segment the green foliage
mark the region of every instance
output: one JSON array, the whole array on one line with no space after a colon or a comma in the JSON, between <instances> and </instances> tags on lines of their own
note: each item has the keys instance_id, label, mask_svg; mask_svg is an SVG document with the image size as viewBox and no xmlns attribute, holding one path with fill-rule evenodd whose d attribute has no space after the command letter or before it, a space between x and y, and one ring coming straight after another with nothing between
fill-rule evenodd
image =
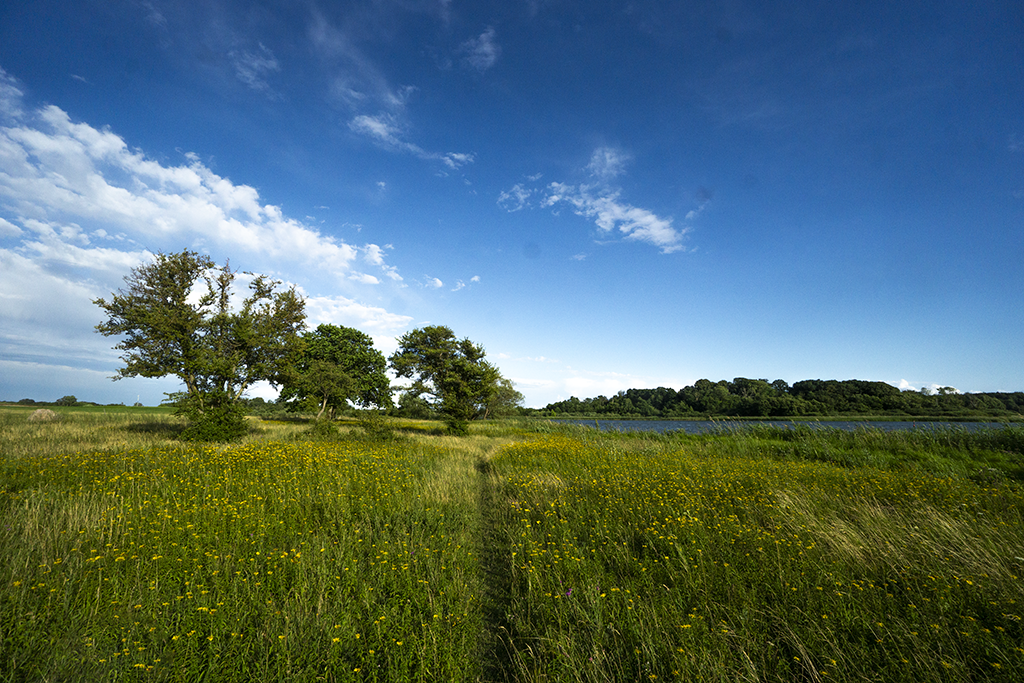
<instances>
[{"instance_id":1,"label":"green foliage","mask_svg":"<svg viewBox=\"0 0 1024 683\"><path fill-rule=\"evenodd\" d=\"M331 417L348 407L349 400L363 407L376 406L385 409L391 408L390 382L386 374L386 359L375 347L371 338L362 332L348 327L323 324L303 336L303 349L282 374L283 384L280 400L296 408L316 411L319 418L328 410Z\"/></svg>"},{"instance_id":2,"label":"green foliage","mask_svg":"<svg viewBox=\"0 0 1024 683\"><path fill-rule=\"evenodd\" d=\"M75 406L79 403L77 399L74 395L67 395L57 399L54 403L54 405L61 406Z\"/></svg>"},{"instance_id":3,"label":"green foliage","mask_svg":"<svg viewBox=\"0 0 1024 683\"><path fill-rule=\"evenodd\" d=\"M250 295L243 299L237 310L232 309L233 286L237 273L226 264L218 269L210 258L187 250L173 254L158 253L153 262L134 269L125 278L126 288L115 293L109 301L101 298L94 301L109 318L95 327L102 335L122 337L114 347L124 352L120 358L124 363L116 378L177 376L186 386L188 419L205 423L188 433L202 439L220 434L233 434L241 430L236 410L225 407L238 399L255 381L281 382L281 370L302 346L299 335L305 323L304 301L293 288L277 292L280 282L248 272Z\"/></svg>"},{"instance_id":4,"label":"green foliage","mask_svg":"<svg viewBox=\"0 0 1024 683\"><path fill-rule=\"evenodd\" d=\"M487 417L489 406L503 408L521 401L521 397L495 367L485 360L484 349L467 339L458 340L450 328L442 326L428 326L408 333L399 338L399 349L388 360L399 378L414 378L413 384L404 393L413 398L425 397L435 410L443 416L451 433L464 434L469 430L465 423L473 419Z\"/></svg>"},{"instance_id":5,"label":"green foliage","mask_svg":"<svg viewBox=\"0 0 1024 683\"><path fill-rule=\"evenodd\" d=\"M365 410L358 413L358 420L360 427L368 439L374 441L389 441L394 440L397 436L394 425L384 412L375 410Z\"/></svg>"},{"instance_id":6,"label":"green foliage","mask_svg":"<svg viewBox=\"0 0 1024 683\"><path fill-rule=\"evenodd\" d=\"M453 436L467 436L469 433L469 422L466 420L460 419L456 417L447 416L444 421L447 433Z\"/></svg>"},{"instance_id":7,"label":"green foliage","mask_svg":"<svg viewBox=\"0 0 1024 683\"><path fill-rule=\"evenodd\" d=\"M244 414L244 407L221 392L203 395L185 396L177 403L175 414L188 418L188 424L179 437L184 441L203 442L222 442L235 441L246 435L249 430Z\"/></svg>"},{"instance_id":8,"label":"green foliage","mask_svg":"<svg viewBox=\"0 0 1024 683\"><path fill-rule=\"evenodd\" d=\"M702 379L678 391L668 388L625 390L610 398L603 396L581 400L576 397L550 404L543 409L546 414L601 415L623 417L742 417L761 418L816 416L822 417L835 416L915 417L939 419L1020 418L1024 412L1024 392L1008 393L959 394L952 387L944 387L935 392L902 391L886 383L857 380L803 380L790 385L783 380L748 379L740 377L716 382Z\"/></svg>"},{"instance_id":9,"label":"green foliage","mask_svg":"<svg viewBox=\"0 0 1024 683\"><path fill-rule=\"evenodd\" d=\"M303 433L303 438L319 441L325 441L337 440L340 435L338 428L334 422L328 418L316 418Z\"/></svg>"},{"instance_id":10,"label":"green foliage","mask_svg":"<svg viewBox=\"0 0 1024 683\"><path fill-rule=\"evenodd\" d=\"M423 398L406 392L402 392L399 397L398 407L395 412L396 416L412 419L432 419L438 416L430 402Z\"/></svg>"},{"instance_id":11,"label":"green foliage","mask_svg":"<svg viewBox=\"0 0 1024 683\"><path fill-rule=\"evenodd\" d=\"M485 417L505 417L517 414L522 406L524 399L523 394L518 391L510 380L500 376L490 393L485 405Z\"/></svg>"}]
</instances>

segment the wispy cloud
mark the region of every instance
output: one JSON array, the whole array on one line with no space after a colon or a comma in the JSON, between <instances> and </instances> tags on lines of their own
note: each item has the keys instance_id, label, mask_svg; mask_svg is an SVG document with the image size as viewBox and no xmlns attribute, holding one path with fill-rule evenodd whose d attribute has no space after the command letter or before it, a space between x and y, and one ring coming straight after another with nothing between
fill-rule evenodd
<instances>
[{"instance_id":1,"label":"wispy cloud","mask_svg":"<svg viewBox=\"0 0 1024 683\"><path fill-rule=\"evenodd\" d=\"M315 10L308 28L309 43L320 57L331 74L329 92L335 103L356 110L369 106L375 108L383 107L390 112L403 109L414 88L407 86L393 86L372 59L368 58L346 31L336 26L320 11Z\"/></svg>"},{"instance_id":2,"label":"wispy cloud","mask_svg":"<svg viewBox=\"0 0 1024 683\"><path fill-rule=\"evenodd\" d=\"M675 229L672 218L663 218L650 211L620 201L618 192L593 195L588 185L573 186L560 183L551 183L548 187L548 193L542 206L554 206L561 203L569 204L577 215L593 219L602 233L609 234L616 230L630 240L645 242L657 246L664 254L682 250L682 237L689 229Z\"/></svg>"},{"instance_id":3,"label":"wispy cloud","mask_svg":"<svg viewBox=\"0 0 1024 683\"><path fill-rule=\"evenodd\" d=\"M591 183L575 184L552 182L543 188L534 188L520 182L499 194L497 204L506 211L513 212L532 207L535 196L538 207L553 208L567 204L577 215L593 220L602 235L608 238L617 232L626 239L651 244L667 254L683 250L682 238L691 229L687 226L675 227L673 218L660 216L650 210L634 206L621 199L621 191L610 182L622 174L631 157L628 153L613 147L599 147L593 153L585 170L595 181ZM710 194L702 191L701 204L686 216L690 222L699 215L710 200ZM587 255L578 253L573 259L583 260Z\"/></svg>"},{"instance_id":4,"label":"wispy cloud","mask_svg":"<svg viewBox=\"0 0 1024 683\"><path fill-rule=\"evenodd\" d=\"M253 90L275 97L276 95L267 82L266 78L271 73L280 71L280 65L271 51L260 42L257 52L241 51L230 51L229 57L234 67L237 78Z\"/></svg>"},{"instance_id":5,"label":"wispy cloud","mask_svg":"<svg viewBox=\"0 0 1024 683\"><path fill-rule=\"evenodd\" d=\"M459 291L463 289L468 286L466 282L460 279L455 282L456 283L455 287L450 291L454 292ZM474 276L469 280L469 284L479 283L481 279L479 276Z\"/></svg>"},{"instance_id":6,"label":"wispy cloud","mask_svg":"<svg viewBox=\"0 0 1024 683\"><path fill-rule=\"evenodd\" d=\"M316 10L308 29L310 43L332 73L328 90L332 104L349 111L348 129L352 132L370 139L379 146L389 151L409 154L423 160L440 162L447 170L458 170L474 161L474 154L463 152L441 152L429 150L410 140L405 122L408 117L409 102L418 88L410 85L393 85L374 61L359 48L350 28L340 27L331 22L323 13ZM473 59L484 60L493 35L485 33L479 40L479 55ZM446 15L446 6L436 7L436 14L443 19Z\"/></svg>"},{"instance_id":7,"label":"wispy cloud","mask_svg":"<svg viewBox=\"0 0 1024 683\"><path fill-rule=\"evenodd\" d=\"M501 49L496 40L496 32L493 27L489 27L477 37L465 41L460 47L460 51L464 56L462 61L465 65L482 73L493 67L501 53Z\"/></svg>"},{"instance_id":8,"label":"wispy cloud","mask_svg":"<svg viewBox=\"0 0 1024 683\"><path fill-rule=\"evenodd\" d=\"M5 119L16 119L21 117L23 113L22 104L22 99L24 94L15 78L11 76L0 66L0 116L0 120Z\"/></svg>"},{"instance_id":9,"label":"wispy cloud","mask_svg":"<svg viewBox=\"0 0 1024 683\"><path fill-rule=\"evenodd\" d=\"M631 161L632 157L628 154L619 149L611 147L600 147L593 152L591 159L586 169L591 175L604 182L609 182L623 173L627 164Z\"/></svg>"},{"instance_id":10,"label":"wispy cloud","mask_svg":"<svg viewBox=\"0 0 1024 683\"><path fill-rule=\"evenodd\" d=\"M518 211L529 206L529 200L534 191L533 189L527 188L522 183L517 183L513 187L506 191L502 191L499 195L497 202L499 206L507 211L512 212Z\"/></svg>"},{"instance_id":11,"label":"wispy cloud","mask_svg":"<svg viewBox=\"0 0 1024 683\"><path fill-rule=\"evenodd\" d=\"M430 152L415 144L404 139L404 131L398 124L395 116L387 113L381 113L374 116L366 115L359 115L350 120L349 127L352 132L368 137L380 145L391 150L410 154L423 160L440 161L449 169L456 170L474 161L474 155L470 153L458 153L452 152L444 153Z\"/></svg>"}]
</instances>

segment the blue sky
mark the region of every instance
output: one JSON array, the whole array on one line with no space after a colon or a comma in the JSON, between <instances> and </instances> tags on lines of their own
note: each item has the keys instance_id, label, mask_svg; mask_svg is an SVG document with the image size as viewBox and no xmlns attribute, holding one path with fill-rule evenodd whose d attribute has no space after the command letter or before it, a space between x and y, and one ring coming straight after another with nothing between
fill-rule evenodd
<instances>
[{"instance_id":1,"label":"blue sky","mask_svg":"<svg viewBox=\"0 0 1024 683\"><path fill-rule=\"evenodd\" d=\"M296 285L308 298L309 323L330 322L360 328L388 355L402 333L425 324L443 324L479 343L533 405L639 387L683 387L701 378L870 379L905 387L953 386L963 391L1024 391L1024 68L1024 7L1018 2L623 2L404 0L261 3L153 0L63 2L6 0L0 14L0 398L51 400L70 393L88 401L156 404L175 381L108 379L119 365L111 340L94 333L102 312L89 301L120 288L123 276L159 251L197 250Z\"/></svg>"}]
</instances>

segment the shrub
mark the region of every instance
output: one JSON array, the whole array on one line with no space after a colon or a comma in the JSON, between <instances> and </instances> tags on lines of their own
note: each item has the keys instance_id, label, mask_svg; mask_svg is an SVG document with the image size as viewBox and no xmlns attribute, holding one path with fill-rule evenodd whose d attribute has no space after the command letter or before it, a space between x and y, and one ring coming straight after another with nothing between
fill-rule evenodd
<instances>
[{"instance_id":1,"label":"shrub","mask_svg":"<svg viewBox=\"0 0 1024 683\"><path fill-rule=\"evenodd\" d=\"M467 436L469 433L469 423L465 420L453 417L446 417L445 422L446 430L450 435L457 436Z\"/></svg>"},{"instance_id":2,"label":"shrub","mask_svg":"<svg viewBox=\"0 0 1024 683\"><path fill-rule=\"evenodd\" d=\"M329 441L338 439L339 434L339 430L332 420L328 418L321 418L313 421L309 428L303 432L303 436L308 439Z\"/></svg>"},{"instance_id":3,"label":"shrub","mask_svg":"<svg viewBox=\"0 0 1024 683\"><path fill-rule=\"evenodd\" d=\"M387 418L383 412L372 410L361 411L358 415L358 420L361 427L369 439L377 441L387 441L395 439L396 436L394 427L391 421Z\"/></svg>"},{"instance_id":4,"label":"shrub","mask_svg":"<svg viewBox=\"0 0 1024 683\"><path fill-rule=\"evenodd\" d=\"M186 417L189 423L180 436L181 440L192 441L224 442L238 440L248 432L248 428L242 407L225 396L213 393L202 396L186 396L178 398L175 414Z\"/></svg>"}]
</instances>

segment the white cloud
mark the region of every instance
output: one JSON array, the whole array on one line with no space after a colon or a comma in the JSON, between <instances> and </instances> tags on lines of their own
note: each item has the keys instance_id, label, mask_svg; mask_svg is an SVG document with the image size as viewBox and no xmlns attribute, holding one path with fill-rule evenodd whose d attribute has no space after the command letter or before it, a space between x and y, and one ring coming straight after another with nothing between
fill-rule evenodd
<instances>
[{"instance_id":1,"label":"white cloud","mask_svg":"<svg viewBox=\"0 0 1024 683\"><path fill-rule=\"evenodd\" d=\"M507 211L512 212L518 211L529 206L529 198L533 194L533 190L517 183L513 187L506 191L502 191L499 196L497 202L499 206Z\"/></svg>"},{"instance_id":2,"label":"white cloud","mask_svg":"<svg viewBox=\"0 0 1024 683\"><path fill-rule=\"evenodd\" d=\"M365 305L351 299L339 296L328 297L322 296L306 297L307 324L312 328L320 324L331 324L348 326L363 330L372 335L392 335L408 326L412 321L413 317L391 313L384 308Z\"/></svg>"},{"instance_id":3,"label":"white cloud","mask_svg":"<svg viewBox=\"0 0 1024 683\"><path fill-rule=\"evenodd\" d=\"M658 247L664 254L682 250L682 238L689 228L678 229L674 227L672 219L659 217L651 211L633 206L620 201L618 192L593 195L588 185L574 186L552 182L548 187L548 194L542 206L554 206L563 202L571 205L577 215L593 219L602 232L609 233L616 229L628 239L648 243Z\"/></svg>"},{"instance_id":4,"label":"white cloud","mask_svg":"<svg viewBox=\"0 0 1024 683\"><path fill-rule=\"evenodd\" d=\"M465 41L460 48L460 52L464 54L464 64L482 73L493 67L502 50L495 40L496 33L493 27L488 27L480 36Z\"/></svg>"},{"instance_id":5,"label":"white cloud","mask_svg":"<svg viewBox=\"0 0 1024 683\"><path fill-rule=\"evenodd\" d=\"M374 276L364 273L352 273L348 279L364 284L376 285L380 283L380 280Z\"/></svg>"},{"instance_id":6,"label":"white cloud","mask_svg":"<svg viewBox=\"0 0 1024 683\"><path fill-rule=\"evenodd\" d=\"M446 153L439 158L451 169L456 170L462 166L473 162L475 158L475 154L459 153Z\"/></svg>"},{"instance_id":7,"label":"white cloud","mask_svg":"<svg viewBox=\"0 0 1024 683\"><path fill-rule=\"evenodd\" d=\"M119 363L111 341L95 333L94 326L102 320L102 311L91 302L124 286L123 279L132 269L151 260L153 251L177 251L186 247L203 251L220 261L220 254L231 255L231 266L261 271L279 279L297 281L287 273L301 273L303 286L338 291L381 282L380 277L354 269L359 261L379 269L389 281L403 279L384 259L391 245L355 247L285 215L279 207L264 203L255 189L215 174L193 154L186 154L180 165L166 165L151 159L111 131L75 122L56 105L28 110L11 78L0 76L0 101L18 117L0 118L0 268L0 357L24 368L36 363L59 375L63 366L86 368L110 377ZM411 323L411 318L341 297L306 297L310 320L346 324L386 338ZM5 386L31 386L31 377L4 377Z\"/></svg>"},{"instance_id":8,"label":"white cloud","mask_svg":"<svg viewBox=\"0 0 1024 683\"><path fill-rule=\"evenodd\" d=\"M388 244L383 247L373 244L368 244L363 247L364 260L371 265L380 267L384 275L390 279L397 282L403 281L403 279L394 266L387 265L384 260L384 253L385 249L393 249L392 245Z\"/></svg>"},{"instance_id":9,"label":"white cloud","mask_svg":"<svg viewBox=\"0 0 1024 683\"><path fill-rule=\"evenodd\" d=\"M375 244L368 244L363 247L364 255L364 260L368 263L379 266L384 265L383 252L382 248Z\"/></svg>"},{"instance_id":10,"label":"white cloud","mask_svg":"<svg viewBox=\"0 0 1024 683\"><path fill-rule=\"evenodd\" d=\"M375 116L365 115L358 115L349 122L349 129L353 132L368 137L384 147L395 151L408 153L423 160L440 161L450 169L455 170L474 161L474 155L470 153L437 153L428 151L417 145L403 139L403 130L398 124L395 116L388 113L380 113Z\"/></svg>"},{"instance_id":11,"label":"white cloud","mask_svg":"<svg viewBox=\"0 0 1024 683\"><path fill-rule=\"evenodd\" d=\"M237 78L253 90L273 95L273 92L265 79L270 73L280 71L280 66L276 58L270 50L260 43L257 52L241 51L243 52L233 51L228 55L232 62Z\"/></svg>"},{"instance_id":12,"label":"white cloud","mask_svg":"<svg viewBox=\"0 0 1024 683\"><path fill-rule=\"evenodd\" d=\"M480 276L474 276L470 278L470 282L475 283L477 283L481 281L481 280Z\"/></svg>"},{"instance_id":13,"label":"white cloud","mask_svg":"<svg viewBox=\"0 0 1024 683\"><path fill-rule=\"evenodd\" d=\"M434 288L441 288L444 286L443 282L439 279L435 277L425 276L427 278L424 286Z\"/></svg>"},{"instance_id":14,"label":"white cloud","mask_svg":"<svg viewBox=\"0 0 1024 683\"><path fill-rule=\"evenodd\" d=\"M314 9L311 23L308 30L311 45L325 63L326 68L334 73L328 92L335 103L355 111L365 106L383 107L390 111L402 110L415 88L408 86L393 87L374 62L363 53L346 31L335 26L318 10Z\"/></svg>"},{"instance_id":15,"label":"white cloud","mask_svg":"<svg viewBox=\"0 0 1024 683\"><path fill-rule=\"evenodd\" d=\"M17 80L0 67L0 121L4 118L12 119L16 119L21 117L23 113L22 104L23 92L19 86Z\"/></svg>"},{"instance_id":16,"label":"white cloud","mask_svg":"<svg viewBox=\"0 0 1024 683\"><path fill-rule=\"evenodd\" d=\"M97 227L113 233L125 233L135 240L157 248L188 243L264 255L279 259L310 264L342 277L358 254L355 248L284 215L278 206L261 203L258 191L215 174L193 154L186 155L186 165L165 166L128 147L124 140L109 130L99 130L83 123L73 123L65 112L53 105L34 112L33 122L0 128L0 193L15 221L28 228L27 220L38 221L36 233L42 235L40 225L62 226L47 233L49 240L58 232L63 240L80 241L82 231Z\"/></svg>"},{"instance_id":17,"label":"white cloud","mask_svg":"<svg viewBox=\"0 0 1024 683\"><path fill-rule=\"evenodd\" d=\"M22 230L12 223L1 217L0 218L0 237L15 237L22 234Z\"/></svg>"},{"instance_id":18,"label":"white cloud","mask_svg":"<svg viewBox=\"0 0 1024 683\"><path fill-rule=\"evenodd\" d=\"M586 170L593 176L604 182L610 181L624 172L626 164L631 160L631 156L622 150L610 147L600 147L594 151Z\"/></svg>"},{"instance_id":19,"label":"white cloud","mask_svg":"<svg viewBox=\"0 0 1024 683\"><path fill-rule=\"evenodd\" d=\"M595 180L593 184L574 185L560 182L552 182L542 189L533 189L520 182L500 193L497 202L500 207L512 213L530 207L533 194L539 195L538 205L543 208L555 208L562 204L568 204L577 215L593 220L602 233L609 235L617 230L625 239L648 243L659 248L665 254L683 250L682 239L690 227L676 227L671 217L662 217L647 209L636 207L620 200L621 191L611 185L610 181L623 172L625 165L632 159L627 153L613 147L600 147L595 150L586 169ZM701 205L688 213L687 220L694 220L710 202L710 192L702 189L700 193ZM571 258L584 261L587 254L579 253ZM541 174L529 176L530 181L540 180Z\"/></svg>"}]
</instances>

